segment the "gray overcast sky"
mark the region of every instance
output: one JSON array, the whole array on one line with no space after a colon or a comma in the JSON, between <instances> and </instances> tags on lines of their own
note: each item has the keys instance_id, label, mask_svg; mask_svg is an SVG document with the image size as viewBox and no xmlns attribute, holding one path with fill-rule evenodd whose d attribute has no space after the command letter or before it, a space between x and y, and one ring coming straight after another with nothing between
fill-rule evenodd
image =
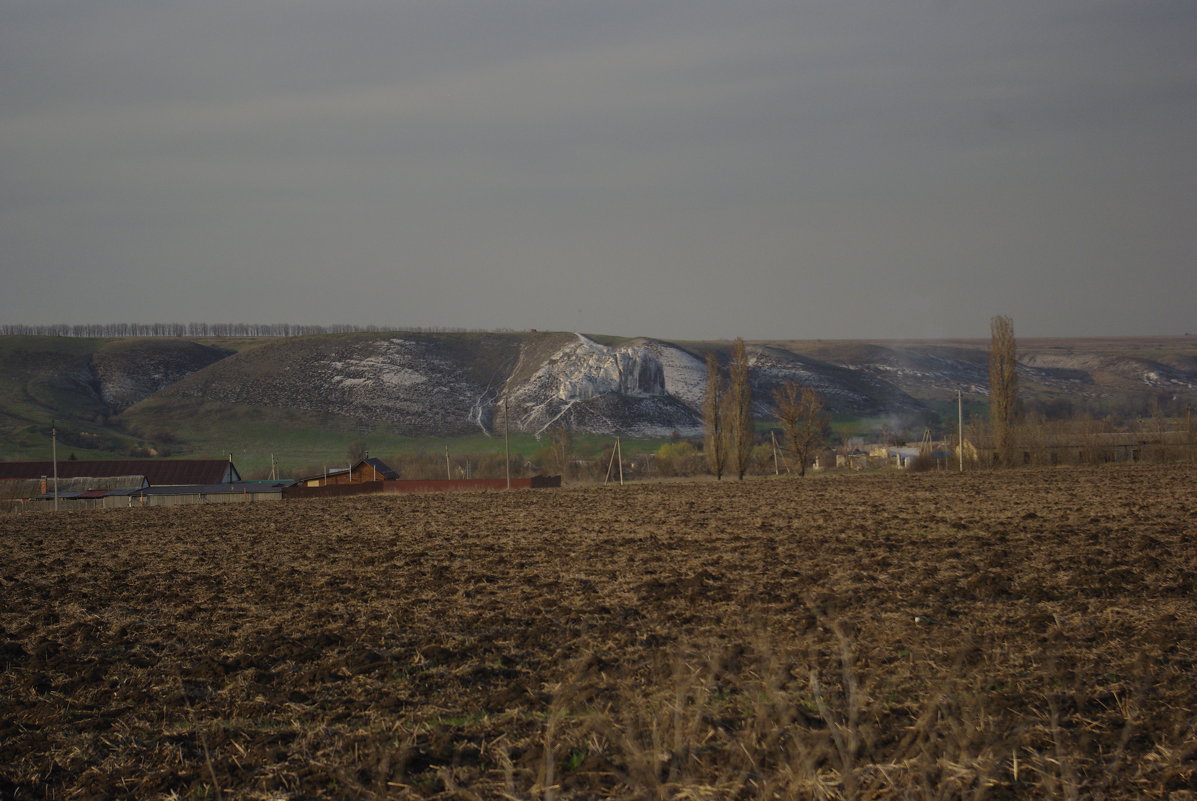
<instances>
[{"instance_id":1,"label":"gray overcast sky","mask_svg":"<svg viewBox=\"0 0 1197 801\"><path fill-rule=\"evenodd\" d=\"M1191 0L795 0L785 2L674 0L0 0L0 322L235 321L560 329L673 338L885 338L987 335L990 315L1011 314L1019 336L1197 333L1197 5Z\"/></svg>"}]
</instances>

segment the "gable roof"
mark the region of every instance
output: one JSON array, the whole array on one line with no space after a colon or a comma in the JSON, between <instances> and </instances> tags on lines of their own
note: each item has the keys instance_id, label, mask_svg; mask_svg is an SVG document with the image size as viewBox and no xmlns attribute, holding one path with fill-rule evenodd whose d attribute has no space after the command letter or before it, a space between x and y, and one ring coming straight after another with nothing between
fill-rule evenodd
<instances>
[{"instance_id":1,"label":"gable roof","mask_svg":"<svg viewBox=\"0 0 1197 801\"><path fill-rule=\"evenodd\" d=\"M116 476L144 476L151 485L214 484L240 480L240 476L232 462L219 459L198 459L182 460L160 459L144 459L140 460L74 460L58 461L58 478L92 478ZM38 462L0 462L0 480L33 479L52 476L54 472L53 461Z\"/></svg>"},{"instance_id":2,"label":"gable roof","mask_svg":"<svg viewBox=\"0 0 1197 801\"><path fill-rule=\"evenodd\" d=\"M358 461L350 467L340 467L328 468L323 472L316 475L304 477L297 480L297 484L341 476L355 472L364 466L366 468L362 472L369 474L372 480L374 478L373 474L377 474L377 480L398 480L400 476L399 472L391 468L381 460L375 457L369 457Z\"/></svg>"},{"instance_id":3,"label":"gable roof","mask_svg":"<svg viewBox=\"0 0 1197 801\"><path fill-rule=\"evenodd\" d=\"M286 487L291 486L293 482L284 479L284 481L264 482L259 481L197 485L185 485L148 487L129 493L134 496L196 495L239 494L262 494L277 493Z\"/></svg>"},{"instance_id":4,"label":"gable roof","mask_svg":"<svg viewBox=\"0 0 1197 801\"><path fill-rule=\"evenodd\" d=\"M96 478L91 477L73 478L64 478L60 476L57 487L60 498L67 492L74 492L95 490L138 489L149 485L144 476L111 476ZM39 477L35 479L10 479L4 482L1 490L6 496L15 497L21 496L30 497L40 494L44 486L52 497L53 480L49 478L43 479Z\"/></svg>"},{"instance_id":5,"label":"gable roof","mask_svg":"<svg viewBox=\"0 0 1197 801\"><path fill-rule=\"evenodd\" d=\"M302 477L296 480L299 483L328 478L340 475L344 475L350 472L350 468L346 467L336 467L334 468L327 468L321 473L314 475Z\"/></svg>"},{"instance_id":6,"label":"gable roof","mask_svg":"<svg viewBox=\"0 0 1197 801\"><path fill-rule=\"evenodd\" d=\"M358 462L354 469L361 465L367 465L373 468L381 479L388 480L396 480L400 478L399 473L391 468L376 457L369 457Z\"/></svg>"}]
</instances>

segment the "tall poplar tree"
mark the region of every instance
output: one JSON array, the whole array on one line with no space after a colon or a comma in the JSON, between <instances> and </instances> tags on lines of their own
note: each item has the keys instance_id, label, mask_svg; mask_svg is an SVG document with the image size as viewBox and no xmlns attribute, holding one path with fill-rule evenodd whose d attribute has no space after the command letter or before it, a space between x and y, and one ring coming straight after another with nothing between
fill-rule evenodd
<instances>
[{"instance_id":1,"label":"tall poplar tree","mask_svg":"<svg viewBox=\"0 0 1197 801\"><path fill-rule=\"evenodd\" d=\"M739 478L743 479L750 461L754 440L754 432L751 412L752 394L749 371L749 359L743 338L736 338L728 368L728 387L725 399L726 411L722 419L728 442L727 449L729 459Z\"/></svg>"},{"instance_id":2,"label":"tall poplar tree","mask_svg":"<svg viewBox=\"0 0 1197 801\"><path fill-rule=\"evenodd\" d=\"M725 437L723 424L725 385L723 376L717 357L712 353L708 353L706 358L707 380L702 407L704 431L704 452L708 467L717 479L721 479L726 463Z\"/></svg>"},{"instance_id":3,"label":"tall poplar tree","mask_svg":"<svg viewBox=\"0 0 1197 801\"><path fill-rule=\"evenodd\" d=\"M1011 465L1013 460L1013 428L1017 400L1016 345L1011 317L999 315L991 318L991 342L989 358L990 404L990 417L997 457L1003 465Z\"/></svg>"}]
</instances>

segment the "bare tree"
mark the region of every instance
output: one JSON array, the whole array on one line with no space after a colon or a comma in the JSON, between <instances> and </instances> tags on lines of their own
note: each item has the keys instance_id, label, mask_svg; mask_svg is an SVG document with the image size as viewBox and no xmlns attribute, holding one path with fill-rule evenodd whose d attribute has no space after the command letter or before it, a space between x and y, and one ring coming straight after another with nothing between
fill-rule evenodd
<instances>
[{"instance_id":1,"label":"bare tree","mask_svg":"<svg viewBox=\"0 0 1197 801\"><path fill-rule=\"evenodd\" d=\"M724 420L724 397L726 390L724 379L717 357L712 353L708 353L706 358L707 380L703 403L704 451L708 467L717 479L721 479L725 467L727 455L725 445Z\"/></svg>"},{"instance_id":2,"label":"bare tree","mask_svg":"<svg viewBox=\"0 0 1197 801\"><path fill-rule=\"evenodd\" d=\"M727 439L727 455L739 479L743 480L751 459L754 437L754 432L751 412L752 396L749 372L749 361L745 344L742 338L736 338L728 368L728 387L725 399L726 410L723 416L724 429Z\"/></svg>"},{"instance_id":3,"label":"bare tree","mask_svg":"<svg viewBox=\"0 0 1197 801\"><path fill-rule=\"evenodd\" d=\"M996 456L1003 465L1011 465L1013 460L1013 428L1017 398L1016 347L1012 321L1010 317L998 315L991 319L991 344L989 358L990 400L990 414Z\"/></svg>"},{"instance_id":4,"label":"bare tree","mask_svg":"<svg viewBox=\"0 0 1197 801\"><path fill-rule=\"evenodd\" d=\"M808 464L816 449L825 442L830 417L825 411L822 397L812 387L798 385L795 381L788 381L774 389L772 396L777 412L777 418L786 435L786 446L798 468L799 475L804 476Z\"/></svg>"},{"instance_id":5,"label":"bare tree","mask_svg":"<svg viewBox=\"0 0 1197 801\"><path fill-rule=\"evenodd\" d=\"M350 464L354 464L366 458L368 454L368 446L365 440L361 439L357 439L349 443L347 447L346 456Z\"/></svg>"},{"instance_id":6,"label":"bare tree","mask_svg":"<svg viewBox=\"0 0 1197 801\"><path fill-rule=\"evenodd\" d=\"M549 443L552 460L558 473L564 477L569 477L573 451L573 439L571 431L565 425L556 425L549 430Z\"/></svg>"}]
</instances>

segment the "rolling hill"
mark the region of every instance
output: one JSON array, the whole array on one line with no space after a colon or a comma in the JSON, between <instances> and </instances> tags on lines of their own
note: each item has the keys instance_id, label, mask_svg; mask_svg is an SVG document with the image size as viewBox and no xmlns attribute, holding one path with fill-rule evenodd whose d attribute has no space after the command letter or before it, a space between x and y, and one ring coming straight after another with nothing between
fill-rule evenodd
<instances>
[{"instance_id":1,"label":"rolling hill","mask_svg":"<svg viewBox=\"0 0 1197 801\"><path fill-rule=\"evenodd\" d=\"M511 430L535 437L555 425L593 434L650 437L698 434L707 352L726 362L730 342L679 342L558 332L498 333L437 333L393 331L249 340L166 338L112 339L0 336L0 458L44 457L50 420L57 421L61 444L79 457L129 453L210 455L254 450L343 451L346 440L361 437L393 444L404 438L493 437L503 429L504 414ZM960 389L973 410L984 406L987 392L987 340L951 341L783 341L750 343L756 413L767 419L771 389L790 379L815 387L838 418L882 418L900 426L920 427L946 410ZM1019 340L1020 395L1027 403L1064 401L1074 409L1148 409L1155 403L1181 409L1197 400L1197 337L1029 340Z\"/></svg>"}]
</instances>

